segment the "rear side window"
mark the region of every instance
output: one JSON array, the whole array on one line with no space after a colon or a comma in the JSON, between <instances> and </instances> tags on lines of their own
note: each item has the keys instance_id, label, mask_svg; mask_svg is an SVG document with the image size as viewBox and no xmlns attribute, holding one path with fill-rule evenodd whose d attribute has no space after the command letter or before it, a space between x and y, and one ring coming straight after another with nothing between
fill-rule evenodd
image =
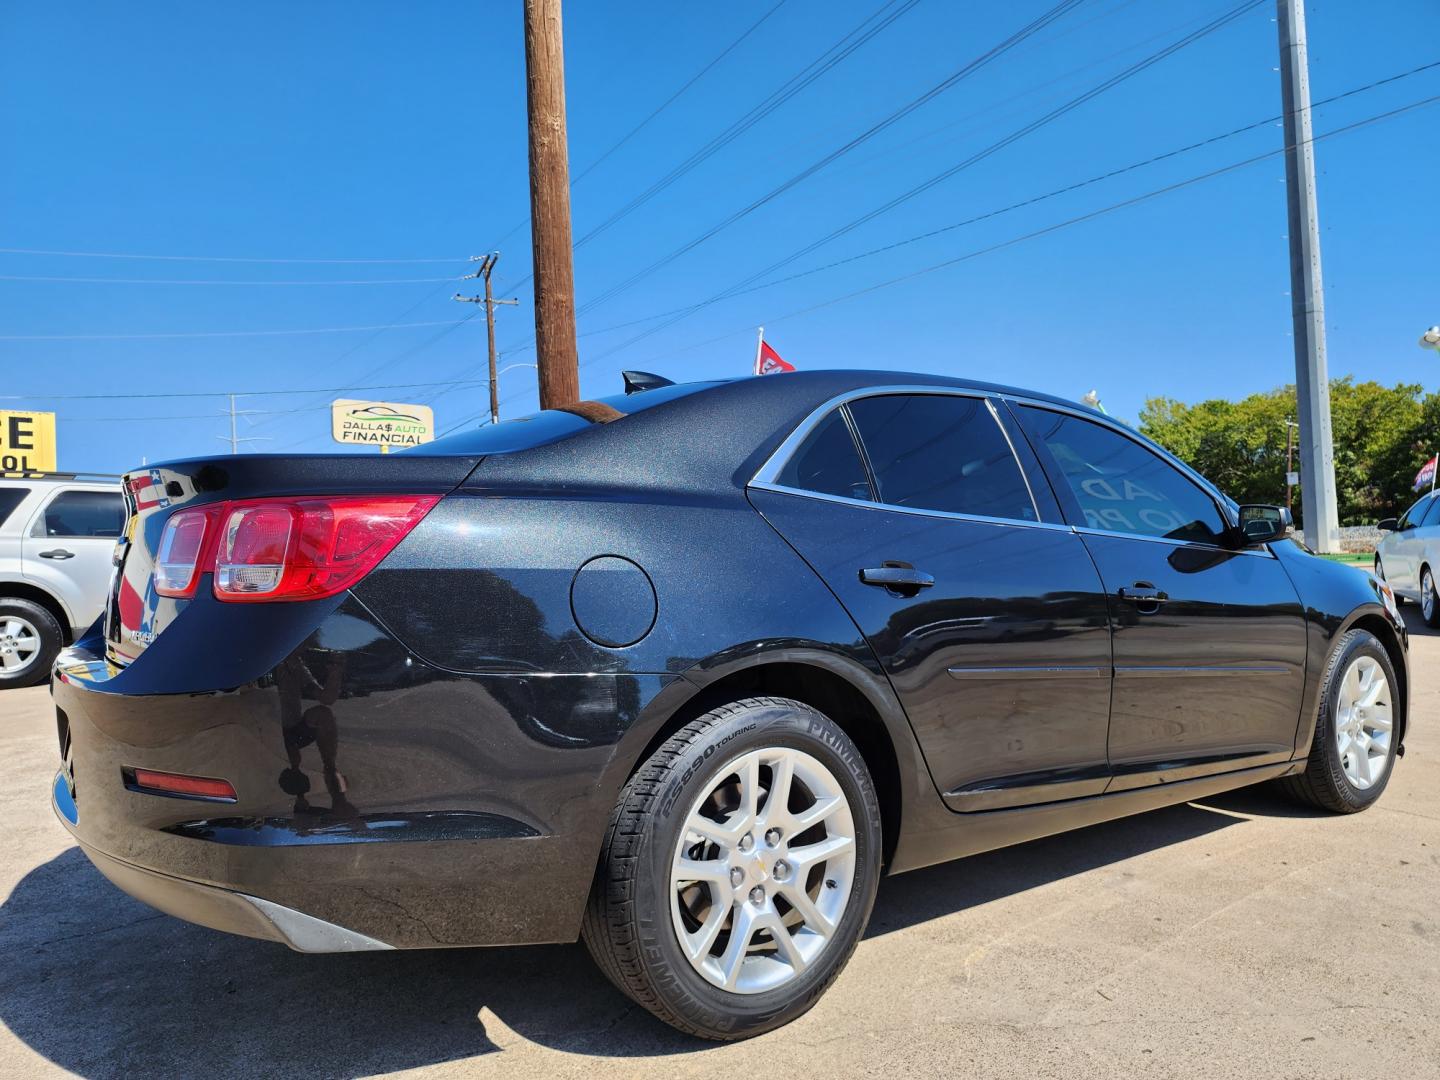
<instances>
[{"instance_id":1,"label":"rear side window","mask_svg":"<svg viewBox=\"0 0 1440 1080\"><path fill-rule=\"evenodd\" d=\"M1023 475L1001 427L983 399L939 394L896 394L859 399L848 404L873 472L879 502L895 506L997 518L1033 521L1039 518Z\"/></svg>"},{"instance_id":2,"label":"rear side window","mask_svg":"<svg viewBox=\"0 0 1440 1080\"><path fill-rule=\"evenodd\" d=\"M830 414L815 427L788 461L776 478L776 483L789 488L868 501L872 499L869 482L849 427L838 409Z\"/></svg>"},{"instance_id":3,"label":"rear side window","mask_svg":"<svg viewBox=\"0 0 1440 1080\"><path fill-rule=\"evenodd\" d=\"M1087 527L1099 530L1192 542L1217 543L1227 528L1213 499L1179 470L1132 439L1097 423L1024 405L1020 407L1028 431L1047 445L1085 517Z\"/></svg>"},{"instance_id":4,"label":"rear side window","mask_svg":"<svg viewBox=\"0 0 1440 1080\"><path fill-rule=\"evenodd\" d=\"M30 489L15 487L0 487L0 526L4 525L11 514L30 493Z\"/></svg>"},{"instance_id":5,"label":"rear side window","mask_svg":"<svg viewBox=\"0 0 1440 1080\"><path fill-rule=\"evenodd\" d=\"M35 531L36 535L51 537L84 538L88 537L119 538L123 524L124 510L121 493L91 491L65 491L54 497L46 507Z\"/></svg>"}]
</instances>

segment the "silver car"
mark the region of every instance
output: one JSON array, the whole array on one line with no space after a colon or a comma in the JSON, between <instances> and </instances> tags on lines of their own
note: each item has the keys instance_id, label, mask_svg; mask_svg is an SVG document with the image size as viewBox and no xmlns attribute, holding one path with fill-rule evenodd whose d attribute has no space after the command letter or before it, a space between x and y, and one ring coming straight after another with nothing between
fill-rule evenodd
<instances>
[{"instance_id":1,"label":"silver car","mask_svg":"<svg viewBox=\"0 0 1440 1080\"><path fill-rule=\"evenodd\" d=\"M82 635L103 610L109 588L114 548L124 523L125 511L118 480L94 474L48 474L31 478L0 478L0 689L43 682L59 649Z\"/></svg>"},{"instance_id":2,"label":"silver car","mask_svg":"<svg viewBox=\"0 0 1440 1080\"><path fill-rule=\"evenodd\" d=\"M1374 573L1390 585L1397 597L1419 603L1426 622L1433 627L1440 626L1440 606L1437 602L1435 575L1440 572L1440 491L1432 491L1422 497L1399 517L1382 520L1376 524L1383 534L1376 551Z\"/></svg>"}]
</instances>

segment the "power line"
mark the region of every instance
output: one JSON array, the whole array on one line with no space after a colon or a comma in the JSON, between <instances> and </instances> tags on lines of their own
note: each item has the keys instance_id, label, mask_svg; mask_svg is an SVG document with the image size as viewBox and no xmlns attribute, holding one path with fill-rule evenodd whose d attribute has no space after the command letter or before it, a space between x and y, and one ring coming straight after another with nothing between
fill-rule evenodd
<instances>
[{"instance_id":1,"label":"power line","mask_svg":"<svg viewBox=\"0 0 1440 1080\"><path fill-rule=\"evenodd\" d=\"M978 258L1151 200L1160 196L1204 182L1286 153L1291 147L1283 146L1129 198L1109 205L931 265L779 315L765 317L766 325L797 317ZM1317 142L1352 132L1440 102L1440 95L1435 95L1350 123L1313 137L1310 142ZM753 333L753 320L746 325L698 345L703 345L742 333ZM595 362L611 354L605 353L591 358L587 363Z\"/></svg>"},{"instance_id":2,"label":"power line","mask_svg":"<svg viewBox=\"0 0 1440 1080\"><path fill-rule=\"evenodd\" d=\"M113 334L8 335L0 335L0 340L11 341L129 340L286 336L360 332L408 328L463 325L469 319L459 320L440 320L301 329L232 331L175 332Z\"/></svg>"},{"instance_id":3,"label":"power line","mask_svg":"<svg viewBox=\"0 0 1440 1080\"><path fill-rule=\"evenodd\" d=\"M1046 201L1181 155L1279 122L1283 116L1277 114L1189 144L1003 207L818 266L732 293L727 293L725 299L792 281L880 254ZM1312 103L1312 110L1439 67L1440 61L1434 61L1395 75L1389 76ZM631 325L687 310L682 308L610 328Z\"/></svg>"},{"instance_id":4,"label":"power line","mask_svg":"<svg viewBox=\"0 0 1440 1080\"><path fill-rule=\"evenodd\" d=\"M625 145L644 128L654 120L756 31L780 9L789 0L779 0L661 104L623 136L571 179L572 187Z\"/></svg>"},{"instance_id":5,"label":"power line","mask_svg":"<svg viewBox=\"0 0 1440 1080\"><path fill-rule=\"evenodd\" d=\"M746 132L831 70L917 5L919 0L887 0L846 34L770 94L645 190L577 239L574 246L578 249L632 213ZM519 289L531 279L528 275L514 285ZM512 234L522 226L517 226L507 236Z\"/></svg>"},{"instance_id":6,"label":"power line","mask_svg":"<svg viewBox=\"0 0 1440 1080\"><path fill-rule=\"evenodd\" d=\"M575 244L577 248L604 232L708 159L851 56L856 51L915 7L919 0L907 0L896 9L897 0L888 0L854 28L760 102L644 191L580 237Z\"/></svg>"},{"instance_id":7,"label":"power line","mask_svg":"<svg viewBox=\"0 0 1440 1080\"><path fill-rule=\"evenodd\" d=\"M792 274L733 291L728 290L720 299L728 299L757 292L845 265L1028 207L1273 124L1282 117L1273 115L1191 143L1002 207ZM1440 67L1439 59L1396 74L1387 76L1312 103L1312 109L1320 108ZM712 299L598 328L582 331L581 336L594 336L679 315L687 315L719 301ZM528 349L533 342L526 342L507 351L510 356ZM707 340L703 345L734 335L728 332L720 338ZM642 338L638 336L625 344L632 344Z\"/></svg>"},{"instance_id":8,"label":"power line","mask_svg":"<svg viewBox=\"0 0 1440 1080\"><path fill-rule=\"evenodd\" d=\"M343 286L398 285L441 282L452 283L462 276L391 279L293 280L164 279L15 275L0 274L0 280L76 284L190 286Z\"/></svg>"},{"instance_id":9,"label":"power line","mask_svg":"<svg viewBox=\"0 0 1440 1080\"><path fill-rule=\"evenodd\" d=\"M241 397L274 396L396 389L423 388L452 385L453 380L440 381L383 384L375 385L355 385L279 390L235 390L150 393L40 394L10 394L0 395L0 400L35 400L58 401L102 400L192 399L234 396Z\"/></svg>"},{"instance_id":10,"label":"power line","mask_svg":"<svg viewBox=\"0 0 1440 1080\"><path fill-rule=\"evenodd\" d=\"M983 149L851 221L695 305L696 310L739 294L749 285L882 215L1064 116L1096 97L1131 79L1189 45L1211 34L1261 5L1265 0L1245 0L1245 2L1104 80L1040 117L1020 127ZM649 328L611 351L617 351L663 330L687 317L693 312L681 311L668 321Z\"/></svg>"},{"instance_id":11,"label":"power line","mask_svg":"<svg viewBox=\"0 0 1440 1080\"><path fill-rule=\"evenodd\" d=\"M1040 31L1086 0L1062 0L1058 4L990 49L967 62L931 88L890 113L850 140L703 232L583 305L581 311L589 310L607 301L710 239L714 236L795 187L919 109ZM1248 0L1257 4L1263 0Z\"/></svg>"},{"instance_id":12,"label":"power line","mask_svg":"<svg viewBox=\"0 0 1440 1080\"><path fill-rule=\"evenodd\" d=\"M465 256L418 258L276 258L225 256L202 256L79 251L0 247L0 254L36 256L71 257L94 259L138 260L259 264L313 264L336 265L446 263L463 261Z\"/></svg>"}]
</instances>

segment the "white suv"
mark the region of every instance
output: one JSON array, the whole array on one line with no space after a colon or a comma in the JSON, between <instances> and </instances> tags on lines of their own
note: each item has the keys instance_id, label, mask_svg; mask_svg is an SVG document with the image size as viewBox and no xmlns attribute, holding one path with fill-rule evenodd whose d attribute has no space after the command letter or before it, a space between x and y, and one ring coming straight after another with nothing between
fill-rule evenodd
<instances>
[{"instance_id":1,"label":"white suv","mask_svg":"<svg viewBox=\"0 0 1440 1080\"><path fill-rule=\"evenodd\" d=\"M48 677L50 665L59 649L83 634L103 611L110 582L114 547L124 525L125 510L118 479L93 474L48 474L31 478L0 478L0 689L39 683Z\"/></svg>"}]
</instances>

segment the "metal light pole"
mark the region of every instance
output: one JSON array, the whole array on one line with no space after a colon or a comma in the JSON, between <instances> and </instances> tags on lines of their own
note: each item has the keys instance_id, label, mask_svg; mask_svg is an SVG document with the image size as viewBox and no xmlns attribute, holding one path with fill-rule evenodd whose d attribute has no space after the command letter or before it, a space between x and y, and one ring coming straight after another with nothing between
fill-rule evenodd
<instances>
[{"instance_id":1,"label":"metal light pole","mask_svg":"<svg viewBox=\"0 0 1440 1080\"><path fill-rule=\"evenodd\" d=\"M1317 209L1303 0L1277 0L1285 149L1291 289L1298 416L1302 437L1300 448L1304 540L1316 552L1339 551L1338 501L1336 497L1324 320L1323 291Z\"/></svg>"}]
</instances>

